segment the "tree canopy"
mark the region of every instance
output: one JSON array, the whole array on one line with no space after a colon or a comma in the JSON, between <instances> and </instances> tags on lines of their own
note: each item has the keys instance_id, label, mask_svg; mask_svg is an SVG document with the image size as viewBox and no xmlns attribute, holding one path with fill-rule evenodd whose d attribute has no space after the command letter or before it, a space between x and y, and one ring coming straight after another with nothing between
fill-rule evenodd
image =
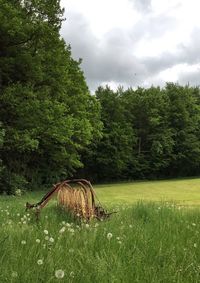
<instances>
[{"instance_id":1,"label":"tree canopy","mask_svg":"<svg viewBox=\"0 0 200 283\"><path fill-rule=\"evenodd\" d=\"M35 189L72 176L87 177L96 182L151 178L157 178L198 175L200 167L200 95L199 88L169 83L163 88L157 87L130 89L125 90L121 87L114 91L107 86L98 88L94 96L90 94L80 63L72 58L71 49L60 36L60 30L63 19L63 11L60 6L60 0L15 0L11 1L0 0L0 154L0 192L14 193L17 188L24 188Z\"/></svg>"}]
</instances>

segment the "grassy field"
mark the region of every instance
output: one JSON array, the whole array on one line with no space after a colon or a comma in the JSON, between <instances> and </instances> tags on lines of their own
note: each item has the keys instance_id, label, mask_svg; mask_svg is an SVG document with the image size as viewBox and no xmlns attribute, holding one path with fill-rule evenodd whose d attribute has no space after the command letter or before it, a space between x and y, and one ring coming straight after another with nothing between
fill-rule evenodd
<instances>
[{"instance_id":1,"label":"grassy field","mask_svg":"<svg viewBox=\"0 0 200 283\"><path fill-rule=\"evenodd\" d=\"M199 191L200 179L188 180L132 183L96 186L95 189L100 200L105 203L107 208L118 210L117 214L112 215L111 219L103 222L94 221L89 224L83 222L75 221L55 204L55 200L42 211L40 221L36 222L35 217L29 212L25 214L24 205L25 201L36 202L42 197L42 192L30 193L20 197L11 197L1 196L0 201L0 264L1 268L0 279L1 283L12 282L26 283L37 282L79 282L83 283L126 282L167 283L176 282L184 283L193 282L199 282L200 270L200 211L198 207L200 196ZM193 206L194 209L187 208Z\"/></svg>"},{"instance_id":2,"label":"grassy field","mask_svg":"<svg viewBox=\"0 0 200 283\"><path fill-rule=\"evenodd\" d=\"M200 205L200 178L196 179L190 179L155 181L142 182L122 183L117 184L101 185L95 186L97 194L102 201L106 203L126 203L131 204L141 200L148 201L155 201L153 202L162 201L172 201L177 203L177 204L189 206L196 206Z\"/></svg>"}]
</instances>

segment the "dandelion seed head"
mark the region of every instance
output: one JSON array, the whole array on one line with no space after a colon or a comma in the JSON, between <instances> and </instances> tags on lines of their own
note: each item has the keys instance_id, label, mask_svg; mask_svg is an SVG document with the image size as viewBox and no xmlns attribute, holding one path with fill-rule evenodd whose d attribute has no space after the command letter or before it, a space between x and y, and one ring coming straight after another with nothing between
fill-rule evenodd
<instances>
[{"instance_id":1,"label":"dandelion seed head","mask_svg":"<svg viewBox=\"0 0 200 283\"><path fill-rule=\"evenodd\" d=\"M43 264L43 260L41 259L40 258L37 262L38 265L42 265Z\"/></svg>"},{"instance_id":2,"label":"dandelion seed head","mask_svg":"<svg viewBox=\"0 0 200 283\"><path fill-rule=\"evenodd\" d=\"M61 234L65 232L66 228L64 227L62 227L59 232Z\"/></svg>"},{"instance_id":3,"label":"dandelion seed head","mask_svg":"<svg viewBox=\"0 0 200 283\"><path fill-rule=\"evenodd\" d=\"M112 237L113 236L112 233L108 233L107 235L107 239L110 240Z\"/></svg>"},{"instance_id":4,"label":"dandelion seed head","mask_svg":"<svg viewBox=\"0 0 200 283\"><path fill-rule=\"evenodd\" d=\"M52 237L50 237L49 240L52 244L54 242L54 238Z\"/></svg>"},{"instance_id":5,"label":"dandelion seed head","mask_svg":"<svg viewBox=\"0 0 200 283\"><path fill-rule=\"evenodd\" d=\"M64 271L61 269L57 270L55 272L55 277L59 279L62 279L64 276Z\"/></svg>"},{"instance_id":6,"label":"dandelion seed head","mask_svg":"<svg viewBox=\"0 0 200 283\"><path fill-rule=\"evenodd\" d=\"M15 271L14 270L11 274L12 277L14 278L18 277L18 273Z\"/></svg>"}]
</instances>

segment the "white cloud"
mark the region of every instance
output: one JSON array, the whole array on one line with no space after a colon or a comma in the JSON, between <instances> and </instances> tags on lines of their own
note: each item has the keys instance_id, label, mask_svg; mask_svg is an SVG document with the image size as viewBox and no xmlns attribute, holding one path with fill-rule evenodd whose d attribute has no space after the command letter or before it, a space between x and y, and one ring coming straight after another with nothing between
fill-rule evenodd
<instances>
[{"instance_id":1,"label":"white cloud","mask_svg":"<svg viewBox=\"0 0 200 283\"><path fill-rule=\"evenodd\" d=\"M196 0L117 0L70 0L66 1L62 0L62 5L65 6L67 19L62 28L61 32L67 43L70 43L72 47L72 53L75 58L83 58L82 66L90 89L94 91L98 85L108 83L114 88L121 83L125 86L136 85L148 86L152 84L163 85L165 81L176 81L185 82L188 80L192 83L197 82L198 78L199 69L195 67L200 63L199 48L200 50L200 23L199 19L200 1Z\"/></svg>"}]
</instances>

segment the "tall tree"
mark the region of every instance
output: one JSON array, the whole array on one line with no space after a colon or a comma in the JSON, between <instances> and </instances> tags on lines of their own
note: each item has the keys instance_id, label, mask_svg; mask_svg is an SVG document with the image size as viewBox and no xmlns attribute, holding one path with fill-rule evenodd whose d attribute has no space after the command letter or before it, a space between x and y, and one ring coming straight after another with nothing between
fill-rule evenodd
<instances>
[{"instance_id":1,"label":"tall tree","mask_svg":"<svg viewBox=\"0 0 200 283\"><path fill-rule=\"evenodd\" d=\"M23 185L28 182L34 186L51 183L61 178L65 178L71 175L75 169L81 166L80 153L94 138L100 134L101 124L99 120L98 103L89 93L83 73L80 68L80 63L71 58L71 50L60 36L59 31L61 26L63 11L60 7L60 1L56 0L47 1L43 0L21 0L12 1L0 0L0 100L1 107L0 114L0 119L5 132L4 141L1 153L4 169L3 171L0 192L6 188L10 194L16 187Z\"/></svg>"}]
</instances>

